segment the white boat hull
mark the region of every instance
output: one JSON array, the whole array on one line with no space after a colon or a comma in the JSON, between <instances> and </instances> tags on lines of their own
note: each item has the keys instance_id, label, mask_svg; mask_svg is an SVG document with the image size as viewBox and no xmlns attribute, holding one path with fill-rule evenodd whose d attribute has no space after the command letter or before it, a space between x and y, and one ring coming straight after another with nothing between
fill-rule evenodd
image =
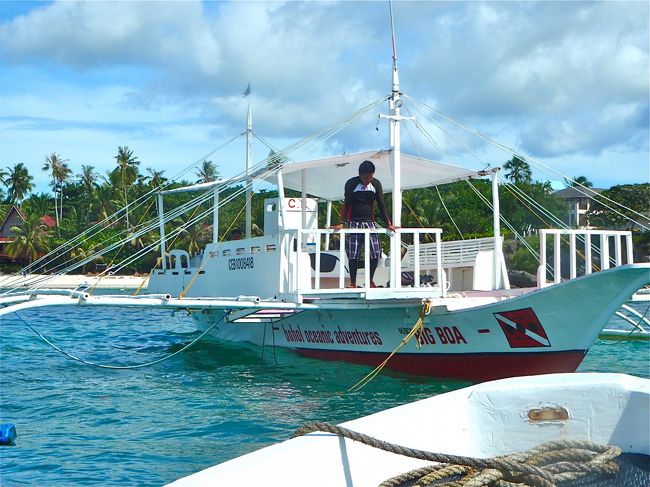
<instances>
[{"instance_id":1,"label":"white boat hull","mask_svg":"<svg viewBox=\"0 0 650 487\"><path fill-rule=\"evenodd\" d=\"M426 451L485 458L531 449L543 443L561 439L588 440L592 442L618 446L625 453L650 454L650 380L618 374L558 374L535 377L512 378L477 385L419 401L344 423L340 426L393 443ZM376 486L384 480L414 468L425 466L430 462L403 457L328 433L311 433L231 460L174 482L175 486L240 485L253 471L263 475L264 485L301 486Z\"/></svg>"},{"instance_id":2,"label":"white boat hull","mask_svg":"<svg viewBox=\"0 0 650 487\"><path fill-rule=\"evenodd\" d=\"M385 368L404 373L476 381L524 375L575 371L606 322L635 291L648 282L649 271L646 265L629 265L594 274L520 296L480 306L450 311L454 307L460 308L474 304L470 298L447 298L439 300L425 319L423 332L401 349L387 364ZM290 348L304 356L376 366L382 362L401 342L418 318L421 306L419 301L406 302L397 300L374 302L354 300L329 300L313 308L294 314L274 323L223 322L213 327L212 332L218 339L249 342L261 346ZM204 330L222 316L222 310L207 310L193 315Z\"/></svg>"}]
</instances>

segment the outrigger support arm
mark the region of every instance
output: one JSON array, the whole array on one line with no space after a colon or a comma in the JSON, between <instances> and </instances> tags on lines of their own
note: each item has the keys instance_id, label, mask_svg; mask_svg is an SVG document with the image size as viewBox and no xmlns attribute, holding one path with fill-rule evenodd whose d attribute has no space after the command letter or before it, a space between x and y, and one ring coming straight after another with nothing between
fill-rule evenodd
<instances>
[{"instance_id":1,"label":"outrigger support arm","mask_svg":"<svg viewBox=\"0 0 650 487\"><path fill-rule=\"evenodd\" d=\"M80 305L85 306L102 306L169 309L228 309L232 310L243 309L303 310L308 309L318 309L318 306L311 304L302 304L276 301L261 301L259 297L249 296L243 296L239 298L173 298L168 295L142 295L138 296L108 295L94 296L86 294L80 295L53 295L49 292L42 295L28 294L17 295L2 299L0 303L7 306L0 309L0 316L8 315L23 310L43 307Z\"/></svg>"}]
</instances>

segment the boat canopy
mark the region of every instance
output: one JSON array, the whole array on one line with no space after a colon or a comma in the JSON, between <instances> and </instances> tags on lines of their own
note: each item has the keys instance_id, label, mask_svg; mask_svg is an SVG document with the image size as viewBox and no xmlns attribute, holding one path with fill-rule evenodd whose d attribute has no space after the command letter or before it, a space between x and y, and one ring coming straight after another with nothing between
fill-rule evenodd
<instances>
[{"instance_id":1,"label":"boat canopy","mask_svg":"<svg viewBox=\"0 0 650 487\"><path fill-rule=\"evenodd\" d=\"M375 176L382 184L385 194L393 191L393 173L391 165L391 150L380 150L341 155L327 158L285 164L282 170L284 187L298 191L304 191L308 194L325 200L336 201L344 198L344 185L348 179L358 175L358 165L365 160L369 160L373 162L376 168ZM484 172L446 164L402 153L401 158L401 186L403 190L427 187L484 176Z\"/></svg>"}]
</instances>

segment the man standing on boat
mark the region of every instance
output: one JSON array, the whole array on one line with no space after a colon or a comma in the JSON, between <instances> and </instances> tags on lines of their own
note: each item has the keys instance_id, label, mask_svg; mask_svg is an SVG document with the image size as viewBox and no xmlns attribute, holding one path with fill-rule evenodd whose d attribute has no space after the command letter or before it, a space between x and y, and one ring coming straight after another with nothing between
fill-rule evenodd
<instances>
[{"instance_id":1,"label":"man standing on boat","mask_svg":"<svg viewBox=\"0 0 650 487\"><path fill-rule=\"evenodd\" d=\"M387 229L393 231L397 228L391 224L385 204L382 185L379 180L374 178L375 166L371 161L367 160L359 165L359 176L349 179L345 185L345 197L340 218L342 222L330 228L340 230L345 224L351 229L375 229L374 210L376 201ZM350 278L350 288L357 288L356 279L360 252L364 245L364 233L351 233L346 236L345 243L345 248L348 259ZM377 267L381 251L377 233L371 233L369 237L369 248L365 250L370 252L370 287L376 287L373 281L374 274Z\"/></svg>"}]
</instances>

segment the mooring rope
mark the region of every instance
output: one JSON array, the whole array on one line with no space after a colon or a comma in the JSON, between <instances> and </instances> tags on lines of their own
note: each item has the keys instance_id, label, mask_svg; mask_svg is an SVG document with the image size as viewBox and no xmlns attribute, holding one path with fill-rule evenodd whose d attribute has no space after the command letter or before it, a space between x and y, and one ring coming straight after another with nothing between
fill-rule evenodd
<instances>
[{"instance_id":1,"label":"mooring rope","mask_svg":"<svg viewBox=\"0 0 650 487\"><path fill-rule=\"evenodd\" d=\"M202 333L188 344L176 351L159 359L141 364L129 365L111 365L101 364L85 360L63 350L55 344L42 335L38 330L33 327L17 313L13 313L19 319L33 332L43 341L52 348L60 353L73 360L89 366L105 369L112 369L123 370L143 368L157 364L167 360L183 352L191 347L199 341L225 318L231 312L227 311L220 319L214 322Z\"/></svg>"},{"instance_id":2,"label":"mooring rope","mask_svg":"<svg viewBox=\"0 0 650 487\"><path fill-rule=\"evenodd\" d=\"M393 356L415 336L422 333L424 320L427 315L429 314L432 301L428 298L423 300L423 303L419 313L419 317L411 329L396 348L389 354L387 358L374 369L360 380L348 389L347 392L355 392L361 389L371 381L378 375ZM417 349L421 346L420 342L416 341Z\"/></svg>"},{"instance_id":3,"label":"mooring rope","mask_svg":"<svg viewBox=\"0 0 650 487\"><path fill-rule=\"evenodd\" d=\"M571 481L594 474L616 474L619 466L612 460L621 454L621 449L615 446L601 445L587 441L573 440L561 440L549 442L527 451L508 455L483 459L472 457L431 452L407 447L385 441L339 426L323 422L315 422L304 425L294 433L293 437L302 436L312 432L328 432L378 449L413 458L435 462L437 464L416 469L391 478L381 483L378 487L398 487L407 482L415 482L413 486L424 486L436 481L436 486L459 487L482 487L486 486L507 487L519 486L524 487L555 487L558 483Z\"/></svg>"}]
</instances>

